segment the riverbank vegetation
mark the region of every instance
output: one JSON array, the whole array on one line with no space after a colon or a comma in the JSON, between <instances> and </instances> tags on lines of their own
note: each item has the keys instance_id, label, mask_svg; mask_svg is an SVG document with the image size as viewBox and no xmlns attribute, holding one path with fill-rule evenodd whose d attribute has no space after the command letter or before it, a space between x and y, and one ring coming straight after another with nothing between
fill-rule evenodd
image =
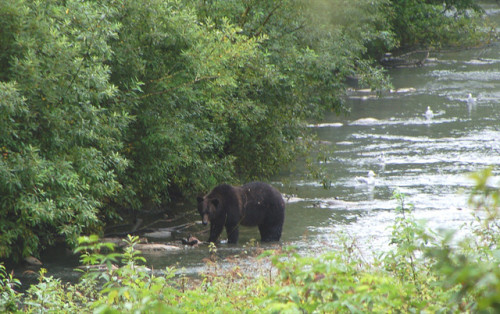
<instances>
[{"instance_id":1,"label":"riverbank vegetation","mask_svg":"<svg viewBox=\"0 0 500 314\"><path fill-rule=\"evenodd\" d=\"M197 278L187 278L177 274L176 269L170 268L154 273L143 265L145 261L134 248L138 237L129 237L124 251L120 253L111 252L112 245L98 242L98 236L80 237L78 250L83 267L83 274L78 284L64 284L58 279L45 276L45 269L40 270L38 283L23 293L16 291L20 283L0 265L0 311L5 312L20 310L24 312L92 313L195 312L285 312L289 313L340 312L378 313L397 312L475 312L496 313L500 308L500 277L498 247L500 233L498 222L500 206L499 189L491 187L491 168L472 176L476 184L470 195L469 205L474 219L462 228L466 235L450 230L434 232L413 217L413 206L405 203L404 194L394 192L397 206L388 249L381 252L368 251L370 246L360 249L355 239L341 232L337 235L336 248L330 248L321 254L300 255L292 248L267 251L256 258L244 257L252 261L240 268L237 256L233 258L232 267L220 267L215 246L211 246L211 255L204 272Z\"/></svg>"},{"instance_id":2,"label":"riverbank vegetation","mask_svg":"<svg viewBox=\"0 0 500 314\"><path fill-rule=\"evenodd\" d=\"M389 22L396 37L401 44L400 48L405 49L419 47L427 49L436 49L453 46L460 47L475 46L495 38L496 32L494 28L483 20L478 19L484 12L477 2L473 0L449 1L391 0L391 6L393 13L389 15Z\"/></svg>"},{"instance_id":3,"label":"riverbank vegetation","mask_svg":"<svg viewBox=\"0 0 500 314\"><path fill-rule=\"evenodd\" d=\"M141 211L162 208L173 199L189 197L222 181L237 182L274 175L310 148L312 143L306 124L326 110L345 112L342 101L348 82L380 90L388 85L388 79L375 61L378 55L404 44L433 44L452 33L457 38L477 36L480 10L470 1L444 1L449 7L439 14L443 2L415 1L301 1L297 0L223 1L154 0L150 1L108 0L103 1L51 0L47 1L9 0L0 2L0 228L0 258L18 259L34 255L60 239L75 247L80 234L100 233L104 225L129 210ZM429 43L423 42L419 35L428 30L422 21L434 21L447 30L436 34ZM403 34L397 21L412 21ZM411 20L412 11L418 12L420 19ZM457 13L448 18L450 10Z\"/></svg>"}]
</instances>

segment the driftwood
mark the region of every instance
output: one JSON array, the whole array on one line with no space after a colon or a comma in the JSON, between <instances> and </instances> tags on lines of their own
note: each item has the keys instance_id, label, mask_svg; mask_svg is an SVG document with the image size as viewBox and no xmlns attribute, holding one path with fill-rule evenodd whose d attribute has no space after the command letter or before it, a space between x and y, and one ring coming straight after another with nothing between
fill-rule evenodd
<instances>
[{"instance_id":1,"label":"driftwood","mask_svg":"<svg viewBox=\"0 0 500 314\"><path fill-rule=\"evenodd\" d=\"M104 236L107 237L125 237L128 235L143 235L147 233L151 233L156 232L159 230L172 232L182 230L196 224L196 222L187 223L175 226L164 228L156 228L152 226L162 223L171 223L175 221L184 217L184 214L172 219L162 219L156 220L146 225L142 226L144 220L138 218L128 231L107 232ZM123 228L131 225L129 223L110 227L108 229L112 229Z\"/></svg>"},{"instance_id":2,"label":"driftwood","mask_svg":"<svg viewBox=\"0 0 500 314\"><path fill-rule=\"evenodd\" d=\"M100 242L105 243L112 243L114 244L116 248L122 248L126 246L128 244L123 240L126 238L118 237L105 237L100 239ZM143 238L139 238L139 243L147 243L147 239Z\"/></svg>"},{"instance_id":3,"label":"driftwood","mask_svg":"<svg viewBox=\"0 0 500 314\"><path fill-rule=\"evenodd\" d=\"M79 269L86 271L99 271L103 272L109 270L107 265L101 264L97 265L83 265L76 267ZM139 265L137 265L133 268L146 272L150 272L152 270L151 269L145 266ZM115 264L111 264L111 270L116 270L119 268Z\"/></svg>"},{"instance_id":4,"label":"driftwood","mask_svg":"<svg viewBox=\"0 0 500 314\"><path fill-rule=\"evenodd\" d=\"M423 66L425 62L429 56L429 50L417 50L396 56L394 56L390 53L388 53L379 61L383 66L387 68L412 67L416 67Z\"/></svg>"},{"instance_id":5,"label":"driftwood","mask_svg":"<svg viewBox=\"0 0 500 314\"><path fill-rule=\"evenodd\" d=\"M148 254L155 253L161 253L180 250L181 248L177 246L161 244L152 243L150 244L135 244L134 247L135 249L139 250L143 253L150 253Z\"/></svg>"},{"instance_id":6,"label":"driftwood","mask_svg":"<svg viewBox=\"0 0 500 314\"><path fill-rule=\"evenodd\" d=\"M76 268L87 271L106 271L108 270L108 266L106 265L101 264L97 265L81 265ZM116 265L112 264L111 266L111 270L115 270L119 268Z\"/></svg>"}]
</instances>

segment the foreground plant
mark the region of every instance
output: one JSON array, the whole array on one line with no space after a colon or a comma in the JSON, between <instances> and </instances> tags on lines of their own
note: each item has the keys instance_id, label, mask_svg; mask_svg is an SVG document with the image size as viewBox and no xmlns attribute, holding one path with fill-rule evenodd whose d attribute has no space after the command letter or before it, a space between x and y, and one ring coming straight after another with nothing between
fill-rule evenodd
<instances>
[{"instance_id":1,"label":"foreground plant","mask_svg":"<svg viewBox=\"0 0 500 314\"><path fill-rule=\"evenodd\" d=\"M98 313L155 312L172 311L169 300L177 295L178 291L175 287L175 282L171 280L174 275L174 268L168 268L159 276L155 276L152 270L143 265L146 261L134 247L139 241L139 236L129 236L125 240L126 246L123 253L113 253L103 254L99 252L102 247L113 249L112 245L93 242L98 237L83 238L82 245L77 251L86 251L82 256L82 262L106 266L105 270L89 268L83 277L83 280L90 278L98 278L102 286L99 290L98 297L89 307ZM118 259L122 266L119 267L112 263L118 263Z\"/></svg>"},{"instance_id":2,"label":"foreground plant","mask_svg":"<svg viewBox=\"0 0 500 314\"><path fill-rule=\"evenodd\" d=\"M13 277L12 273L8 274L4 265L0 263L0 312L7 312L16 311L19 300L21 294L15 290L22 284L19 280Z\"/></svg>"},{"instance_id":3,"label":"foreground plant","mask_svg":"<svg viewBox=\"0 0 500 314\"><path fill-rule=\"evenodd\" d=\"M300 256L292 249L287 249L281 254L275 254L272 258L273 265L279 269L280 276L276 284L269 288L268 295L263 302L267 311L278 312L284 311L303 312L381 312L389 308L403 310L401 292L406 293L404 288L396 279L377 269L369 269L368 265L356 259L346 262L345 252L330 252L318 257L306 257Z\"/></svg>"},{"instance_id":4,"label":"foreground plant","mask_svg":"<svg viewBox=\"0 0 500 314\"><path fill-rule=\"evenodd\" d=\"M500 214L500 189L491 185L492 175L492 169L488 168L482 171L472 174L471 178L476 182L470 196L469 203L474 211L473 216L475 220L472 226L473 237L468 237L457 242L453 236L453 232L448 233L440 245L427 249L426 254L437 261L434 270L443 276L440 284L445 288L456 287L455 292L449 300L450 307L457 307L461 311L495 313L500 311L500 258L500 226L499 222Z\"/></svg>"}]
</instances>

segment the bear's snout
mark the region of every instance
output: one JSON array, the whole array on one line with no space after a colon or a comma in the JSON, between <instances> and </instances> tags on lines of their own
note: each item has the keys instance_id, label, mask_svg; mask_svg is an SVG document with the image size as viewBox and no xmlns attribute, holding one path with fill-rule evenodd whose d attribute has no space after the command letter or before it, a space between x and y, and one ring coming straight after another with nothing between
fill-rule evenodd
<instances>
[{"instance_id":1,"label":"bear's snout","mask_svg":"<svg viewBox=\"0 0 500 314\"><path fill-rule=\"evenodd\" d=\"M203 217L202 221L203 225L207 225L209 221L209 217L208 214L204 214Z\"/></svg>"}]
</instances>

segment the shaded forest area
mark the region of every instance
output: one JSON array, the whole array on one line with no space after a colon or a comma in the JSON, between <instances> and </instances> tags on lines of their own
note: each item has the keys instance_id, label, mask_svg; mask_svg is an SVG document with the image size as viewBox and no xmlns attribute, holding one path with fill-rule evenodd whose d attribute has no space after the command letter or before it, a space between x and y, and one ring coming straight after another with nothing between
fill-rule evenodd
<instances>
[{"instance_id":1,"label":"shaded forest area","mask_svg":"<svg viewBox=\"0 0 500 314\"><path fill-rule=\"evenodd\" d=\"M314 141L306 126L308 121L319 118L326 109L346 114L342 101L348 82L378 90L389 87L388 78L377 62L385 52L408 47L439 48L445 46L476 45L487 40L490 34L480 8L471 0L430 1L375 0L338 1L262 0L150 0L146 1L114 0L91 1L57 0L40 1L7 0L0 3L0 258L16 259L33 255L60 238L74 247L79 235L100 232L106 223L118 218L123 211L161 208L174 199L190 197L223 181L233 183L271 176L284 169L295 159L312 148Z\"/></svg>"}]
</instances>

